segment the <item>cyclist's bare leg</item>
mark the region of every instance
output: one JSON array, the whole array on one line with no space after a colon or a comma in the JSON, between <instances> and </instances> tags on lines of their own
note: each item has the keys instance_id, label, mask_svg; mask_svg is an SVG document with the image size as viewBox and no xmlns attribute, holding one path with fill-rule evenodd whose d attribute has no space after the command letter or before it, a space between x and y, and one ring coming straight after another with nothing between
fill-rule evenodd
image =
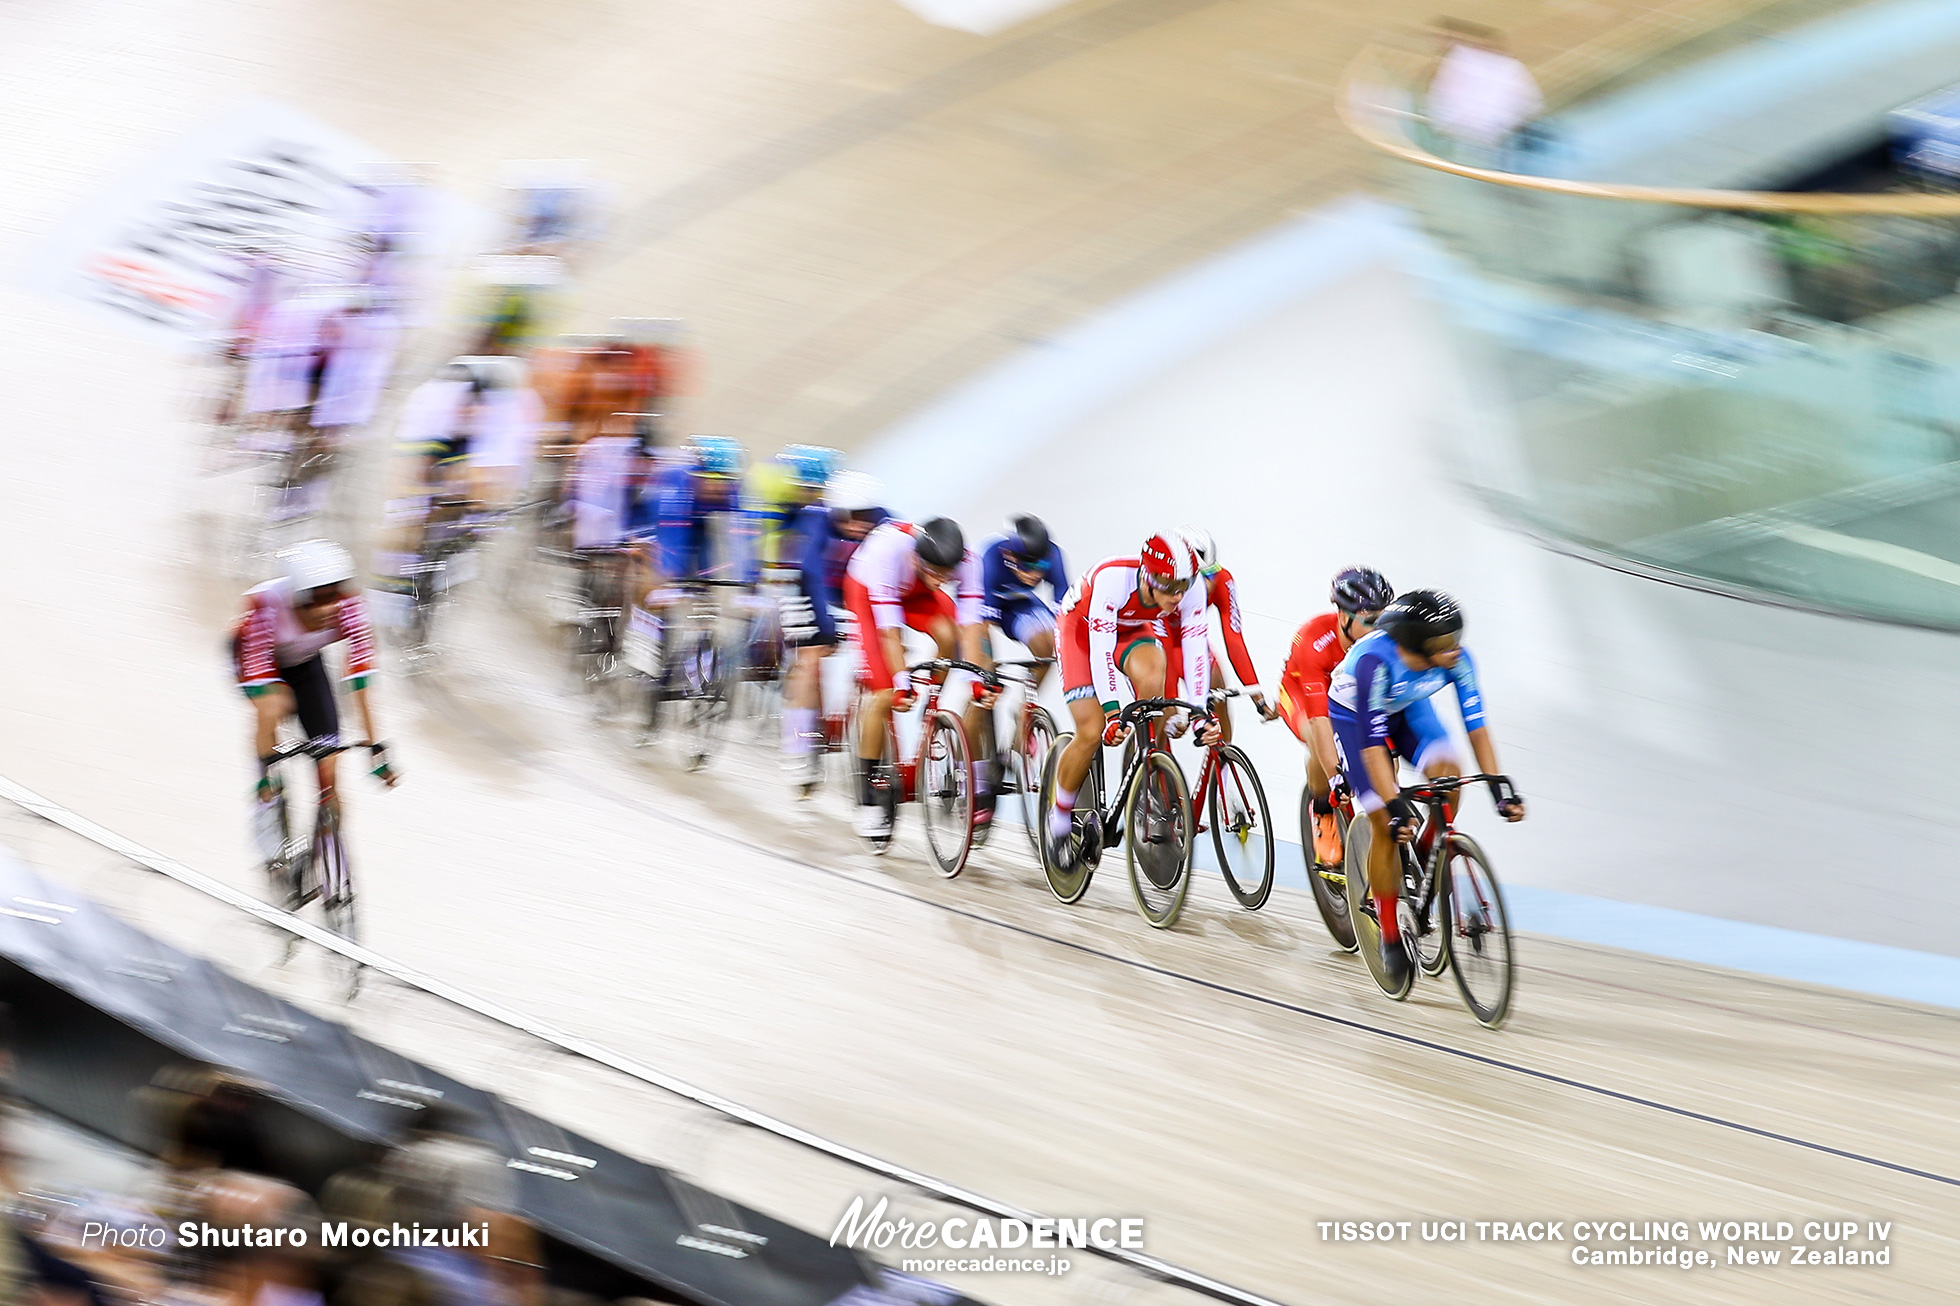
<instances>
[{"instance_id":1,"label":"cyclist's bare leg","mask_svg":"<svg viewBox=\"0 0 1960 1306\"><path fill-rule=\"evenodd\" d=\"M271 755L277 747L277 734L279 727L296 709L295 699L289 687L282 683L269 686L265 692L251 698L255 713L254 747L256 756L262 759Z\"/></svg>"},{"instance_id":2,"label":"cyclist's bare leg","mask_svg":"<svg viewBox=\"0 0 1960 1306\"><path fill-rule=\"evenodd\" d=\"M1025 646L1033 657L1051 659L1055 657L1055 637L1053 631L1042 631L1030 634ZM1038 693L1052 667L1051 664L1035 668L1032 683L1031 694Z\"/></svg>"},{"instance_id":3,"label":"cyclist's bare leg","mask_svg":"<svg viewBox=\"0 0 1960 1306\"><path fill-rule=\"evenodd\" d=\"M1104 715L1100 704L1091 697L1069 703L1075 734L1057 762L1057 791L1073 795L1086 778L1101 741L1104 728ZM1130 646L1127 656L1120 661L1119 669L1129 681L1137 700L1160 697L1163 690L1166 666L1163 649L1154 643L1138 643Z\"/></svg>"}]
</instances>

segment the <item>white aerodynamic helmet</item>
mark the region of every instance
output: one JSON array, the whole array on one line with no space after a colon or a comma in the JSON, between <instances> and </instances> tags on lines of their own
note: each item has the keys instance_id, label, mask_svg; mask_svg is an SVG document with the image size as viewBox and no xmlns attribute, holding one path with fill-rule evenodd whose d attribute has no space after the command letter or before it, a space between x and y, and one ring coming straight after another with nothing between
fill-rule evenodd
<instances>
[{"instance_id":1,"label":"white aerodynamic helmet","mask_svg":"<svg viewBox=\"0 0 1960 1306\"><path fill-rule=\"evenodd\" d=\"M293 595L298 596L319 588L351 582L356 574L351 554L337 543L322 538L303 542L278 554Z\"/></svg>"},{"instance_id":2,"label":"white aerodynamic helmet","mask_svg":"<svg viewBox=\"0 0 1960 1306\"><path fill-rule=\"evenodd\" d=\"M884 487L878 479L861 471L847 470L832 476L824 491L824 502L829 508L850 513L867 512L883 506Z\"/></svg>"},{"instance_id":3,"label":"white aerodynamic helmet","mask_svg":"<svg viewBox=\"0 0 1960 1306\"><path fill-rule=\"evenodd\" d=\"M1215 541L1210 532L1196 526L1180 526L1177 531L1184 536L1194 555L1200 572L1208 574L1215 570L1218 565Z\"/></svg>"}]
</instances>

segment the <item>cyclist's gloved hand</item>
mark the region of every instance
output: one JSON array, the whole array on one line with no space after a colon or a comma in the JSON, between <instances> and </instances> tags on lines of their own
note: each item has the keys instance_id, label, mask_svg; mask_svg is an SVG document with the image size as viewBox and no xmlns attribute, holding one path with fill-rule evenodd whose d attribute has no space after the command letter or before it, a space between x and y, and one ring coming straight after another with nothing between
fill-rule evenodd
<instances>
[{"instance_id":1,"label":"cyclist's gloved hand","mask_svg":"<svg viewBox=\"0 0 1960 1306\"><path fill-rule=\"evenodd\" d=\"M908 711L916 704L917 696L908 682L904 685L895 685L891 702L891 710L900 713Z\"/></svg>"},{"instance_id":2,"label":"cyclist's gloved hand","mask_svg":"<svg viewBox=\"0 0 1960 1306\"><path fill-rule=\"evenodd\" d=\"M371 775L391 786L398 782L399 776L390 765L388 758L388 746L386 741L375 741L369 745Z\"/></svg>"},{"instance_id":3,"label":"cyclist's gloved hand","mask_svg":"<svg viewBox=\"0 0 1960 1306\"><path fill-rule=\"evenodd\" d=\"M1497 812L1508 820L1515 821L1523 818L1524 803L1515 785L1508 776L1499 775L1491 778L1489 787Z\"/></svg>"},{"instance_id":4,"label":"cyclist's gloved hand","mask_svg":"<svg viewBox=\"0 0 1960 1306\"><path fill-rule=\"evenodd\" d=\"M1182 738L1190 726L1190 718L1184 710L1178 708L1165 717L1165 731L1168 737L1172 739Z\"/></svg>"},{"instance_id":5,"label":"cyclist's gloved hand","mask_svg":"<svg viewBox=\"0 0 1960 1306\"><path fill-rule=\"evenodd\" d=\"M1413 836L1420 819L1416 806L1409 800L1398 794L1386 802L1385 809L1389 817L1391 828L1398 842L1402 842Z\"/></svg>"},{"instance_id":6,"label":"cyclist's gloved hand","mask_svg":"<svg viewBox=\"0 0 1960 1306\"><path fill-rule=\"evenodd\" d=\"M1351 801L1352 791L1343 773L1337 773L1330 778L1328 799L1330 806Z\"/></svg>"},{"instance_id":7,"label":"cyclist's gloved hand","mask_svg":"<svg viewBox=\"0 0 1960 1306\"><path fill-rule=\"evenodd\" d=\"M1276 707L1270 705L1262 692L1255 691L1250 694L1251 702L1262 718L1268 722L1279 718L1279 713Z\"/></svg>"},{"instance_id":8,"label":"cyclist's gloved hand","mask_svg":"<svg viewBox=\"0 0 1960 1306\"><path fill-rule=\"evenodd\" d=\"M1130 727L1122 721L1120 715L1112 714L1106 716L1105 727L1102 736L1103 746L1114 746L1122 742L1130 732Z\"/></svg>"},{"instance_id":9,"label":"cyclist's gloved hand","mask_svg":"<svg viewBox=\"0 0 1960 1306\"><path fill-rule=\"evenodd\" d=\"M1209 747L1221 741L1223 736L1223 726L1217 717L1208 716L1201 719L1197 731L1197 741L1201 746Z\"/></svg>"}]
</instances>

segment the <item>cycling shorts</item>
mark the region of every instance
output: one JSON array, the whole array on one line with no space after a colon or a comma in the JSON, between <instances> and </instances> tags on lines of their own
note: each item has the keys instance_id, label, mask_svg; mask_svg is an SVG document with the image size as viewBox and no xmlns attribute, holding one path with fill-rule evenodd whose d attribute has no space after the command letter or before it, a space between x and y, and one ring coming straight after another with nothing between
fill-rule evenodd
<instances>
[{"instance_id":1,"label":"cycling shorts","mask_svg":"<svg viewBox=\"0 0 1960 1306\"><path fill-rule=\"evenodd\" d=\"M894 673L900 669L887 665L882 634L876 622L868 589L854 577L847 575L844 582L845 605L855 618L854 636L863 660L863 682L875 692L894 688ZM915 586L903 598L904 624L909 628L930 634L937 619L943 618L949 629L957 624L957 609L953 598L942 589Z\"/></svg>"},{"instance_id":2,"label":"cycling shorts","mask_svg":"<svg viewBox=\"0 0 1960 1306\"><path fill-rule=\"evenodd\" d=\"M1290 686L1287 678L1283 677L1278 689L1275 705L1283 720L1302 743L1310 743L1310 723L1316 716L1323 717L1327 715L1324 696L1320 701L1323 711L1315 712L1310 710L1301 692L1297 688Z\"/></svg>"},{"instance_id":3,"label":"cycling shorts","mask_svg":"<svg viewBox=\"0 0 1960 1306\"><path fill-rule=\"evenodd\" d=\"M1094 678L1089 657L1087 621L1071 610L1063 614L1057 630L1057 642L1062 674L1064 701L1069 702L1095 698ZM1140 646L1160 644L1154 631L1145 629L1119 633L1114 658L1118 670L1122 671L1129 656Z\"/></svg>"},{"instance_id":4,"label":"cycling shorts","mask_svg":"<svg viewBox=\"0 0 1960 1306\"><path fill-rule=\"evenodd\" d=\"M1052 632L1056 629L1056 619L1052 610L1039 601L1022 600L1002 605L997 623L1002 632L1016 642L1025 645L1036 635Z\"/></svg>"},{"instance_id":5,"label":"cycling shorts","mask_svg":"<svg viewBox=\"0 0 1960 1306\"><path fill-rule=\"evenodd\" d=\"M1456 760L1455 747L1428 699L1419 699L1388 718L1389 735L1396 754L1424 771L1435 762ZM1383 809L1386 800L1375 791L1362 759L1365 748L1370 745L1365 722L1341 704L1329 702L1329 717L1341 752L1342 768L1359 810L1370 812Z\"/></svg>"},{"instance_id":6,"label":"cycling shorts","mask_svg":"<svg viewBox=\"0 0 1960 1306\"><path fill-rule=\"evenodd\" d=\"M277 666L276 672L281 682L288 686L294 697L296 714L308 741L338 743L339 729L337 697L323 657L317 654L304 662L290 666ZM235 636L231 642L230 649L235 674L243 678L240 666L240 639Z\"/></svg>"}]
</instances>

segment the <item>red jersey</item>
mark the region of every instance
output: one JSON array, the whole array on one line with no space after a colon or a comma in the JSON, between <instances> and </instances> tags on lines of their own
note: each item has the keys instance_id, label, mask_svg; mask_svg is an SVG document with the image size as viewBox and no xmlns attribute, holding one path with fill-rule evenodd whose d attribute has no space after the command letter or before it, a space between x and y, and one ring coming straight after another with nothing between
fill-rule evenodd
<instances>
[{"instance_id":1,"label":"red jersey","mask_svg":"<svg viewBox=\"0 0 1960 1306\"><path fill-rule=\"evenodd\" d=\"M1244 641L1242 614L1236 582L1230 571L1221 566L1205 579L1205 595L1208 606L1217 609L1220 615L1228 658L1243 689L1249 693L1259 692L1260 684Z\"/></svg>"},{"instance_id":2,"label":"red jersey","mask_svg":"<svg viewBox=\"0 0 1960 1306\"><path fill-rule=\"evenodd\" d=\"M1328 612L1312 618L1300 627L1293 638L1280 686L1281 699L1311 718L1328 716L1327 691L1330 677L1347 652L1341 641L1338 626L1340 613Z\"/></svg>"}]
</instances>

